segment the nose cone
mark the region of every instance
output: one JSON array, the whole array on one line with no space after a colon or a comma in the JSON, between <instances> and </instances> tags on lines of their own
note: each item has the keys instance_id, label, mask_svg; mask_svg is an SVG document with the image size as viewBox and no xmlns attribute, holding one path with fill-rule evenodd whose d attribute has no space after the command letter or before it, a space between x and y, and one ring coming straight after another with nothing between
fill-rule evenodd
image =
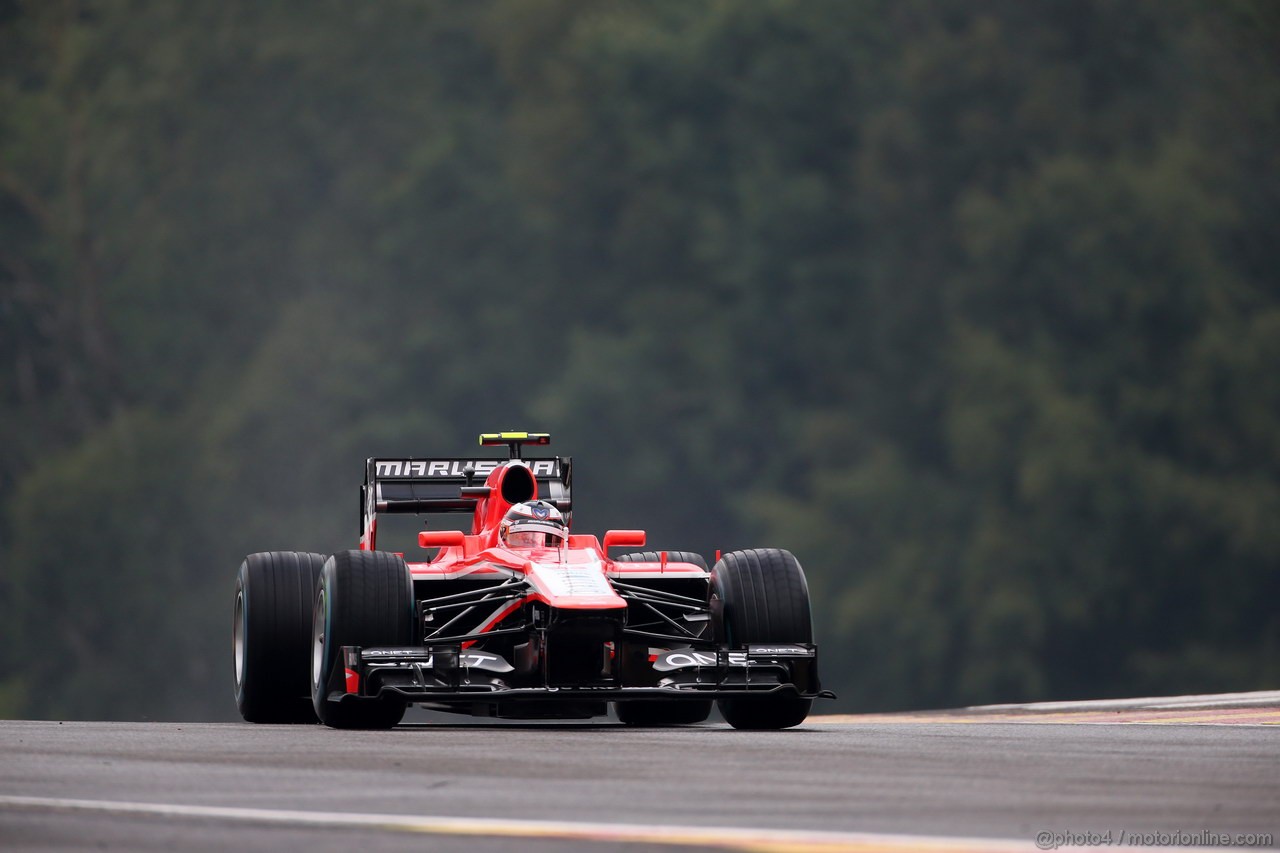
<instances>
[{"instance_id":1,"label":"nose cone","mask_svg":"<svg viewBox=\"0 0 1280 853\"><path fill-rule=\"evenodd\" d=\"M591 555L573 554L574 560L562 559L565 553L554 549L539 549L531 554L525 575L537 592L554 608L582 610L624 609L627 603L616 594L604 573L604 567L600 560Z\"/></svg>"}]
</instances>

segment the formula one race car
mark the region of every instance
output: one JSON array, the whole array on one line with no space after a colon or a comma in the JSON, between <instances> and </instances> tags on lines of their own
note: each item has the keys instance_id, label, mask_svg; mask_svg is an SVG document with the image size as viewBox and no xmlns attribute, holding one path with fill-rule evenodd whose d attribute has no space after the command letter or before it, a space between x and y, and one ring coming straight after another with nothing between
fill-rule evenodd
<instances>
[{"instance_id":1,"label":"formula one race car","mask_svg":"<svg viewBox=\"0 0 1280 853\"><path fill-rule=\"evenodd\" d=\"M801 724L815 698L833 696L820 689L807 586L800 564L788 550L739 550L720 557L709 573L701 555L679 551L644 551L609 557L611 549L644 547L644 531L611 530L602 539L568 531L573 509L571 458L522 459L522 446L550 444L547 434L500 433L481 435L481 446L508 446L509 459L368 459L361 495L360 548L327 556L296 551L250 554L241 565L235 589L234 626L235 696L243 718L252 722L320 722L336 728L388 728L400 722L410 702L436 710L518 719L582 719L606 715L611 701L621 722L638 726L704 722L715 699L725 720L738 729L778 729ZM471 513L471 534L453 530L421 531L420 547L438 550L430 560L407 563L401 554L375 550L379 513Z\"/></svg>"}]
</instances>

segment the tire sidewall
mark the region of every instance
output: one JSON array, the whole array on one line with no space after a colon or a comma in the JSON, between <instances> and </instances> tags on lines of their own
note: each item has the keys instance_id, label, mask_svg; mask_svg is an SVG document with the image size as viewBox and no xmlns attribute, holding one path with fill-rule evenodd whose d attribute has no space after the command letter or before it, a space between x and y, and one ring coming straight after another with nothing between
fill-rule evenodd
<instances>
[{"instance_id":1,"label":"tire sidewall","mask_svg":"<svg viewBox=\"0 0 1280 853\"><path fill-rule=\"evenodd\" d=\"M732 647L731 633L725 610L725 596L723 588L724 579L721 573L713 571L710 579L708 608L712 625L713 638L716 643Z\"/></svg>"},{"instance_id":2,"label":"tire sidewall","mask_svg":"<svg viewBox=\"0 0 1280 853\"><path fill-rule=\"evenodd\" d=\"M318 718L324 723L328 717L327 685L334 666L332 622L334 575L336 571L335 557L330 556L326 561L322 570L313 611L313 624L311 648L311 667L312 701ZM320 665L318 671L315 665L316 646L320 646ZM318 639L323 635L323 643Z\"/></svg>"},{"instance_id":3,"label":"tire sidewall","mask_svg":"<svg viewBox=\"0 0 1280 853\"><path fill-rule=\"evenodd\" d=\"M249 629L249 611L251 596L249 588L248 560L241 562L235 587L235 607L233 611L233 667L234 693L237 705L242 715L247 717L251 712L246 711L246 685L252 677L252 654L254 647L251 641ZM238 632L240 641L237 648L236 637Z\"/></svg>"}]
</instances>

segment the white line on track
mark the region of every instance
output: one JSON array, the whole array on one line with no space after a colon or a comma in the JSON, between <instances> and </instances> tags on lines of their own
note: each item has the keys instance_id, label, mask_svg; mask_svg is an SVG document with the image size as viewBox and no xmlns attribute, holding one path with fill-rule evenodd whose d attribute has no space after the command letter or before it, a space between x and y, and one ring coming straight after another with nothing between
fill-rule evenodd
<instances>
[{"instance_id":1,"label":"white line on track","mask_svg":"<svg viewBox=\"0 0 1280 853\"><path fill-rule=\"evenodd\" d=\"M339 828L358 828L452 836L507 837L593 843L633 843L742 850L757 853L937 853L1027 853L1040 850L1033 842L1008 839L972 838L894 834L665 825L639 825L547 820L526 820L303 811L14 796L0 796L0 809L79 811L164 818L220 819L234 822ZM1220 853L1247 848L1157 847L1125 847L1114 849L1139 853L1161 850L1182 853Z\"/></svg>"},{"instance_id":2,"label":"white line on track","mask_svg":"<svg viewBox=\"0 0 1280 853\"><path fill-rule=\"evenodd\" d=\"M1280 704L1280 691L1255 691L1242 693L1212 694L1101 700L1064 701L974 706L960 710L975 712L1032 711L1101 711L1117 709L1185 709L1231 707L1272 706Z\"/></svg>"},{"instance_id":3,"label":"white line on track","mask_svg":"<svg viewBox=\"0 0 1280 853\"><path fill-rule=\"evenodd\" d=\"M795 853L847 851L872 851L942 853L989 851L996 853L1020 853L1037 850L1033 843L1006 839L954 838L866 833L662 825L644 825L545 820L527 820L321 812L13 796L0 796L0 808L77 811L170 818L220 819L237 822L322 827L365 828L446 835L535 838L598 843L642 843L664 845L696 846L775 853Z\"/></svg>"}]
</instances>

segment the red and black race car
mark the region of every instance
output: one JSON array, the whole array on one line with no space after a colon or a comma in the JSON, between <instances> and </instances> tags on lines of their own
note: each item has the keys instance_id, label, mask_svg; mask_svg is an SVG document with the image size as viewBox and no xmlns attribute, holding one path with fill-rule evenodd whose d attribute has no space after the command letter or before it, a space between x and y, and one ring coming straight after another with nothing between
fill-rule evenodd
<instances>
[{"instance_id":1,"label":"red and black race car","mask_svg":"<svg viewBox=\"0 0 1280 853\"><path fill-rule=\"evenodd\" d=\"M707 720L713 699L732 727L773 730L801 724L815 698L832 696L819 686L806 579L796 558L786 550L758 549L726 553L709 572L701 555L678 551L645 551L609 556L615 548L641 548L647 539L641 530L611 530L602 536L572 533L572 460L567 457L523 459L522 447L550 444L547 434L501 433L481 435L481 446L508 446L509 458L368 459L360 504L360 548L327 556L296 551L250 554L240 567L235 589L234 622L235 696L241 715L250 722L322 722L335 728L386 728L398 724L410 702L445 711L518 719L582 719L606 715L611 701L621 722L642 725L686 724ZM418 544L437 553L421 563L376 548L379 514L471 513L471 531L422 531Z\"/></svg>"}]
</instances>

